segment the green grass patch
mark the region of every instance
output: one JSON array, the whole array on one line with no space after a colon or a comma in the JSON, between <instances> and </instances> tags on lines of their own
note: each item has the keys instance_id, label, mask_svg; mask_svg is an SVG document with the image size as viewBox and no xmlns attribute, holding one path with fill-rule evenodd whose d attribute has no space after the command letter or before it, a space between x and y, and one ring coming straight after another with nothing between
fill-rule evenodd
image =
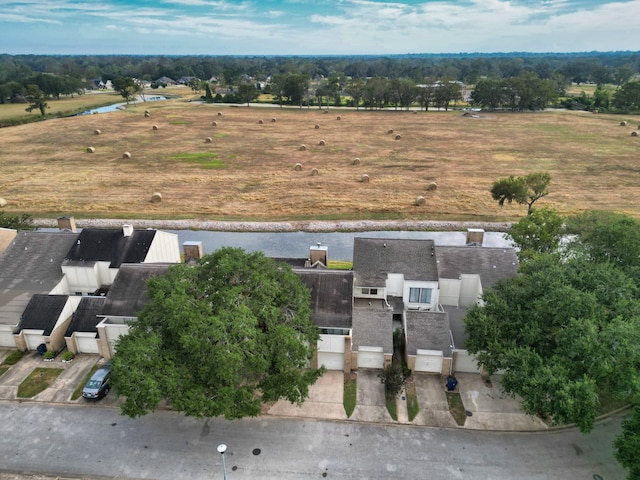
<instances>
[{"instance_id":1,"label":"green grass patch","mask_svg":"<svg viewBox=\"0 0 640 480\"><path fill-rule=\"evenodd\" d=\"M0 367L0 376L1 376L11 367L3 365L1 366Z\"/></svg>"},{"instance_id":2,"label":"green grass patch","mask_svg":"<svg viewBox=\"0 0 640 480\"><path fill-rule=\"evenodd\" d=\"M79 398L81 395L84 387L91 377L99 367L96 363L92 368L85 376L82 380L76 387L71 397L71 400L75 400Z\"/></svg>"},{"instance_id":3,"label":"green grass patch","mask_svg":"<svg viewBox=\"0 0 640 480\"><path fill-rule=\"evenodd\" d=\"M38 394L48 388L65 369L49 368L36 368L18 387L17 397L22 398L30 398Z\"/></svg>"},{"instance_id":4,"label":"green grass patch","mask_svg":"<svg viewBox=\"0 0 640 480\"><path fill-rule=\"evenodd\" d=\"M407 404L408 416L408 421L413 421L419 412L419 407L417 393L415 386L413 382L408 382L405 386L406 400Z\"/></svg>"},{"instance_id":5,"label":"green grass patch","mask_svg":"<svg viewBox=\"0 0 640 480\"><path fill-rule=\"evenodd\" d=\"M394 421L398 421L397 404L397 397L391 393L385 390L385 399L386 407L391 417Z\"/></svg>"},{"instance_id":6,"label":"green grass patch","mask_svg":"<svg viewBox=\"0 0 640 480\"><path fill-rule=\"evenodd\" d=\"M328 263L327 267L330 269L343 270L351 270L352 266L352 262L348 261L332 260L330 260L326 263Z\"/></svg>"},{"instance_id":7,"label":"green grass patch","mask_svg":"<svg viewBox=\"0 0 640 480\"><path fill-rule=\"evenodd\" d=\"M192 121L186 120L173 120L175 121L170 121L169 124L174 125L189 125L193 123Z\"/></svg>"},{"instance_id":8,"label":"green grass patch","mask_svg":"<svg viewBox=\"0 0 640 480\"><path fill-rule=\"evenodd\" d=\"M457 424L457 425L462 426L465 424L466 419L466 415L465 410L460 394L456 392L445 392L450 412Z\"/></svg>"},{"instance_id":9,"label":"green grass patch","mask_svg":"<svg viewBox=\"0 0 640 480\"><path fill-rule=\"evenodd\" d=\"M349 375L345 375L343 397L343 403L346 414L348 418L352 415L356 405L357 395L357 380L354 374Z\"/></svg>"},{"instance_id":10,"label":"green grass patch","mask_svg":"<svg viewBox=\"0 0 640 480\"><path fill-rule=\"evenodd\" d=\"M189 164L194 164L206 169L217 169L226 168L227 166L225 162L219 158L215 152L200 152L196 153L185 153L173 155L172 158L176 159Z\"/></svg>"},{"instance_id":11,"label":"green grass patch","mask_svg":"<svg viewBox=\"0 0 640 480\"><path fill-rule=\"evenodd\" d=\"M1 363L4 365L15 365L26 353L27 352L15 351L14 351L6 357L4 361Z\"/></svg>"}]
</instances>

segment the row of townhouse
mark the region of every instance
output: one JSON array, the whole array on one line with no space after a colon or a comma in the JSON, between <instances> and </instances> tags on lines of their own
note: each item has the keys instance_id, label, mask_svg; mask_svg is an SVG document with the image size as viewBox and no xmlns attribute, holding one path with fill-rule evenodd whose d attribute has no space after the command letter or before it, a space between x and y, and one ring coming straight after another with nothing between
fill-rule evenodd
<instances>
[{"instance_id":1,"label":"row of townhouse","mask_svg":"<svg viewBox=\"0 0 640 480\"><path fill-rule=\"evenodd\" d=\"M478 371L475 362L465 353L463 318L467 308L481 301L483 290L501 279L513 276L517 273L517 258L513 249L481 247L483 231L471 231L467 246L436 246L432 240L358 238L354 239L352 271L327 270L328 246L310 246L308 258L275 259L287 262L311 291L312 320L321 332L312 365L348 372L360 368L381 368L390 363L394 352L393 331L399 328L406 342L405 359L411 370L447 375L455 371ZM169 266L181 261L181 252L177 235L153 229L138 230L126 224L122 229L84 229L78 233L66 228L58 232L18 232L0 229L0 287L0 346L34 351L42 343L50 350L59 351L65 348L75 353L94 353L108 359L113 355L115 342L128 331L128 323L134 320L147 301L146 280L152 276L164 274ZM185 261L197 260L202 254L201 242L187 242L183 245Z\"/></svg>"}]
</instances>

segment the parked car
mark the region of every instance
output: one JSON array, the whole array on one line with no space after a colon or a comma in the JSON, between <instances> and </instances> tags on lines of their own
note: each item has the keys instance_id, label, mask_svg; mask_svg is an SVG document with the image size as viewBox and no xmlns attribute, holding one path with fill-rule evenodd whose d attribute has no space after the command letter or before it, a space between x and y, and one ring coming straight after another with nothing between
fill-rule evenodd
<instances>
[{"instance_id":1,"label":"parked car","mask_svg":"<svg viewBox=\"0 0 640 480\"><path fill-rule=\"evenodd\" d=\"M106 363L96 370L83 389L82 395L85 399L92 400L97 400L102 398L107 394L110 389L111 364Z\"/></svg>"}]
</instances>

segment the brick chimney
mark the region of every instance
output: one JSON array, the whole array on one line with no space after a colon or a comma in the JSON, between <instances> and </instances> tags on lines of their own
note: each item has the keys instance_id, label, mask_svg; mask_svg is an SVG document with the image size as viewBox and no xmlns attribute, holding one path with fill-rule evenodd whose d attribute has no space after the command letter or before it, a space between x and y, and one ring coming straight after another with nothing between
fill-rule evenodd
<instances>
[{"instance_id":1,"label":"brick chimney","mask_svg":"<svg viewBox=\"0 0 640 480\"><path fill-rule=\"evenodd\" d=\"M467 228L466 246L483 246L484 233L485 233L484 229L474 228Z\"/></svg>"},{"instance_id":2,"label":"brick chimney","mask_svg":"<svg viewBox=\"0 0 640 480\"><path fill-rule=\"evenodd\" d=\"M200 241L187 241L183 243L184 257L184 263L194 263L198 261L203 255L202 242Z\"/></svg>"},{"instance_id":3,"label":"brick chimney","mask_svg":"<svg viewBox=\"0 0 640 480\"><path fill-rule=\"evenodd\" d=\"M328 246L322 246L320 242L315 246L310 246L310 253L309 257L311 265L315 264L318 261L327 267L328 257Z\"/></svg>"},{"instance_id":4,"label":"brick chimney","mask_svg":"<svg viewBox=\"0 0 640 480\"><path fill-rule=\"evenodd\" d=\"M75 234L77 231L75 220L73 216L62 216L57 218L58 228L63 231L70 231Z\"/></svg>"}]
</instances>

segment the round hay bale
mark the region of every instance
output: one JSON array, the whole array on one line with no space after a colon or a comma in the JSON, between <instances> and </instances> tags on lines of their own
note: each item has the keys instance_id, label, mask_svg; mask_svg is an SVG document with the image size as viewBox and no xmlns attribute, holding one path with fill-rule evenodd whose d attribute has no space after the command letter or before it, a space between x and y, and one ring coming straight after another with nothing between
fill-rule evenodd
<instances>
[{"instance_id":1,"label":"round hay bale","mask_svg":"<svg viewBox=\"0 0 640 480\"><path fill-rule=\"evenodd\" d=\"M152 129L154 130L158 130L158 126L157 125L153 125Z\"/></svg>"},{"instance_id":2,"label":"round hay bale","mask_svg":"<svg viewBox=\"0 0 640 480\"><path fill-rule=\"evenodd\" d=\"M638 135L638 131L632 131L631 134L631 136L637 137Z\"/></svg>"},{"instance_id":3,"label":"round hay bale","mask_svg":"<svg viewBox=\"0 0 640 480\"><path fill-rule=\"evenodd\" d=\"M5 207L7 205L7 201L3 198L0 198L0 208L3 207Z\"/></svg>"},{"instance_id":4,"label":"round hay bale","mask_svg":"<svg viewBox=\"0 0 640 480\"><path fill-rule=\"evenodd\" d=\"M146 110L144 114L145 118L146 118L150 117L150 113L147 111Z\"/></svg>"},{"instance_id":5,"label":"round hay bale","mask_svg":"<svg viewBox=\"0 0 640 480\"><path fill-rule=\"evenodd\" d=\"M388 129L387 132L387 134L392 134L394 133L393 129Z\"/></svg>"},{"instance_id":6,"label":"round hay bale","mask_svg":"<svg viewBox=\"0 0 640 480\"><path fill-rule=\"evenodd\" d=\"M326 144L324 140L320 140L319 142L319 146L324 146Z\"/></svg>"},{"instance_id":7,"label":"round hay bale","mask_svg":"<svg viewBox=\"0 0 640 480\"><path fill-rule=\"evenodd\" d=\"M261 118L259 121L258 119L258 124L264 124L264 122Z\"/></svg>"},{"instance_id":8,"label":"round hay bale","mask_svg":"<svg viewBox=\"0 0 640 480\"><path fill-rule=\"evenodd\" d=\"M427 191L433 191L437 190L437 186L436 182L430 182L427 187Z\"/></svg>"},{"instance_id":9,"label":"round hay bale","mask_svg":"<svg viewBox=\"0 0 640 480\"><path fill-rule=\"evenodd\" d=\"M95 148L93 147L88 147L86 150L87 153L95 153Z\"/></svg>"},{"instance_id":10,"label":"round hay bale","mask_svg":"<svg viewBox=\"0 0 640 480\"><path fill-rule=\"evenodd\" d=\"M396 140L400 140L402 138L400 134L396 134L395 139Z\"/></svg>"},{"instance_id":11,"label":"round hay bale","mask_svg":"<svg viewBox=\"0 0 640 480\"><path fill-rule=\"evenodd\" d=\"M355 157L352 163L354 165L358 165L360 164L360 160L357 156L356 159Z\"/></svg>"},{"instance_id":12,"label":"round hay bale","mask_svg":"<svg viewBox=\"0 0 640 480\"><path fill-rule=\"evenodd\" d=\"M101 130L97 129L95 131L94 129L94 133L95 135L99 135L101 134Z\"/></svg>"},{"instance_id":13,"label":"round hay bale","mask_svg":"<svg viewBox=\"0 0 640 480\"><path fill-rule=\"evenodd\" d=\"M150 113L148 109L145 109L144 112L145 114L149 114Z\"/></svg>"},{"instance_id":14,"label":"round hay bale","mask_svg":"<svg viewBox=\"0 0 640 480\"><path fill-rule=\"evenodd\" d=\"M271 122L274 123L276 122L276 118L274 116L272 119L271 117Z\"/></svg>"},{"instance_id":15,"label":"round hay bale","mask_svg":"<svg viewBox=\"0 0 640 480\"><path fill-rule=\"evenodd\" d=\"M125 159L127 159L131 158L131 153L127 151L126 151L122 154L122 158Z\"/></svg>"},{"instance_id":16,"label":"round hay bale","mask_svg":"<svg viewBox=\"0 0 640 480\"><path fill-rule=\"evenodd\" d=\"M364 173L361 177L360 181L363 183L369 183L370 177L369 179L369 175L365 174Z\"/></svg>"},{"instance_id":17,"label":"round hay bale","mask_svg":"<svg viewBox=\"0 0 640 480\"><path fill-rule=\"evenodd\" d=\"M218 111L220 112L217 112L217 114L220 118L222 116L222 112Z\"/></svg>"},{"instance_id":18,"label":"round hay bale","mask_svg":"<svg viewBox=\"0 0 640 480\"><path fill-rule=\"evenodd\" d=\"M313 176L317 176L319 173L319 172L317 168L313 168L311 171L311 175Z\"/></svg>"},{"instance_id":19,"label":"round hay bale","mask_svg":"<svg viewBox=\"0 0 640 480\"><path fill-rule=\"evenodd\" d=\"M302 164L300 163L296 163L294 167L294 170L297 171L301 171L302 169Z\"/></svg>"},{"instance_id":20,"label":"round hay bale","mask_svg":"<svg viewBox=\"0 0 640 480\"><path fill-rule=\"evenodd\" d=\"M218 127L218 123L215 121L213 121L212 124L212 126L216 127L217 125Z\"/></svg>"},{"instance_id":21,"label":"round hay bale","mask_svg":"<svg viewBox=\"0 0 640 480\"><path fill-rule=\"evenodd\" d=\"M306 146L303 144L301 145L300 145L299 149L300 151L304 151L306 150Z\"/></svg>"},{"instance_id":22,"label":"round hay bale","mask_svg":"<svg viewBox=\"0 0 640 480\"><path fill-rule=\"evenodd\" d=\"M323 112L324 114L328 114L329 113L328 110L324 110Z\"/></svg>"},{"instance_id":23,"label":"round hay bale","mask_svg":"<svg viewBox=\"0 0 640 480\"><path fill-rule=\"evenodd\" d=\"M627 121L621 121L620 124L620 126L627 126Z\"/></svg>"},{"instance_id":24,"label":"round hay bale","mask_svg":"<svg viewBox=\"0 0 640 480\"><path fill-rule=\"evenodd\" d=\"M162 200L162 194L158 192L154 192L151 197L151 202L154 203L160 203Z\"/></svg>"},{"instance_id":25,"label":"round hay bale","mask_svg":"<svg viewBox=\"0 0 640 480\"><path fill-rule=\"evenodd\" d=\"M341 116L339 114L336 118L336 120L341 120Z\"/></svg>"},{"instance_id":26,"label":"round hay bale","mask_svg":"<svg viewBox=\"0 0 640 480\"><path fill-rule=\"evenodd\" d=\"M416 206L426 205L426 200L423 196L419 196L415 199L414 204Z\"/></svg>"},{"instance_id":27,"label":"round hay bale","mask_svg":"<svg viewBox=\"0 0 640 480\"><path fill-rule=\"evenodd\" d=\"M212 137L206 137L205 142L206 143L212 143Z\"/></svg>"},{"instance_id":28,"label":"round hay bale","mask_svg":"<svg viewBox=\"0 0 640 480\"><path fill-rule=\"evenodd\" d=\"M315 129L320 129L320 125L318 124L316 124L315 127Z\"/></svg>"}]
</instances>

